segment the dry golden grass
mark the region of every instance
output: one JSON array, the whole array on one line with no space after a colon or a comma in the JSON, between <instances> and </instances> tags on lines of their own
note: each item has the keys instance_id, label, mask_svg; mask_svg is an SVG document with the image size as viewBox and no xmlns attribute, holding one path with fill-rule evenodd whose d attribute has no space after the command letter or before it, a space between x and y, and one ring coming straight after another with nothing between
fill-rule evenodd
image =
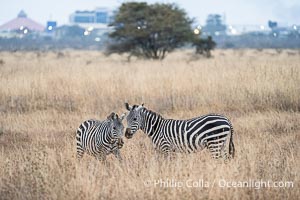
<instances>
[{"instance_id":1,"label":"dry golden grass","mask_svg":"<svg viewBox=\"0 0 300 200\"><path fill-rule=\"evenodd\" d=\"M100 52L66 51L62 54L53 52L0 53L0 58L3 62L0 66L0 199L7 199L232 199L297 199L300 195L299 185L300 161L300 53L290 50L279 51L271 50L256 51L252 50L216 50L213 59L195 59L190 52L176 52L170 55L163 61L146 61L138 60L128 63L125 58L117 56L105 57ZM169 118L187 118L213 112L224 114L230 118L235 129L234 141L236 148L236 158L227 164L212 161L206 151L189 155L177 155L171 160L163 161L157 158L150 141L143 133L137 133L132 140L125 140L125 144L121 152L124 158L124 163L120 164L113 156L109 156L106 167L92 157L86 156L80 163L75 160L75 131L81 122L90 118L104 119L112 110L120 113L125 111L123 105L126 100L132 103L145 103L147 107ZM217 184L223 179L230 181L293 181L293 188L222 188ZM209 183L209 187L188 187L187 182L200 180ZM161 180L170 183L167 188L153 183ZM171 187L175 181L179 185L183 183L183 187L178 188Z\"/></svg>"}]
</instances>

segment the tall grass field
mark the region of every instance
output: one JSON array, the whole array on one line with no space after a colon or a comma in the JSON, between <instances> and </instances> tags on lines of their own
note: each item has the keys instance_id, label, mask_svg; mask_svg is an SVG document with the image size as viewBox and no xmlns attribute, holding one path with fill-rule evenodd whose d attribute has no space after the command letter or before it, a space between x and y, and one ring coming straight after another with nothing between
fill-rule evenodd
<instances>
[{"instance_id":1,"label":"tall grass field","mask_svg":"<svg viewBox=\"0 0 300 200\"><path fill-rule=\"evenodd\" d=\"M67 50L60 52L0 52L0 199L159 199L299 199L300 193L300 52L296 50L245 50L215 50L211 59L198 58L190 51L182 50L170 54L162 61L132 60L128 63L126 57L115 55L108 57L97 51L79 51ZM159 113L166 118L185 119L210 113L218 113L226 116L233 122L236 157L228 163L212 160L207 150L191 154L174 154L171 159L161 159L153 148L151 141L142 131L137 132L132 139L124 139L124 145L121 151L124 162L120 163L113 155L108 156L106 165L87 155L79 162L76 158L76 130L83 121L89 119L103 120L113 111L120 114L125 112L124 101L134 105L144 103L146 107Z\"/></svg>"}]
</instances>

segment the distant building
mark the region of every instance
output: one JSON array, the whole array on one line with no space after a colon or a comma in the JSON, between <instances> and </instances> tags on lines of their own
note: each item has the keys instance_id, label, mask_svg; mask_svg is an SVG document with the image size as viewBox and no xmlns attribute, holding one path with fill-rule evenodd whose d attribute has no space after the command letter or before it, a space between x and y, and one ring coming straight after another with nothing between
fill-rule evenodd
<instances>
[{"instance_id":1,"label":"distant building","mask_svg":"<svg viewBox=\"0 0 300 200\"><path fill-rule=\"evenodd\" d=\"M203 35L217 36L221 35L225 35L226 33L226 26L224 22L224 17L218 14L209 14L206 20L206 25L202 28L201 32L202 30Z\"/></svg>"},{"instance_id":2,"label":"distant building","mask_svg":"<svg viewBox=\"0 0 300 200\"><path fill-rule=\"evenodd\" d=\"M23 11L20 11L17 17L18 18L13 19L10 21L0 26L0 31L3 32L15 32L19 33L26 34L30 32L41 32L45 30L45 27L37 22L27 17L26 13L22 10Z\"/></svg>"},{"instance_id":3,"label":"distant building","mask_svg":"<svg viewBox=\"0 0 300 200\"><path fill-rule=\"evenodd\" d=\"M52 33L54 30L55 32L55 30L57 26L57 22L55 21L47 21L47 27L46 32L48 33Z\"/></svg>"},{"instance_id":4,"label":"distant building","mask_svg":"<svg viewBox=\"0 0 300 200\"><path fill-rule=\"evenodd\" d=\"M267 35L269 34L271 30L268 26L264 25L228 25L227 28L227 35L232 35L230 36L239 35L250 33L253 35Z\"/></svg>"},{"instance_id":5,"label":"distant building","mask_svg":"<svg viewBox=\"0 0 300 200\"><path fill-rule=\"evenodd\" d=\"M109 9L105 8L98 8L93 11L76 11L70 15L70 21L71 25L76 25L80 26L84 28L88 28L91 27L99 29L107 29L110 22L112 16L112 12Z\"/></svg>"}]
</instances>

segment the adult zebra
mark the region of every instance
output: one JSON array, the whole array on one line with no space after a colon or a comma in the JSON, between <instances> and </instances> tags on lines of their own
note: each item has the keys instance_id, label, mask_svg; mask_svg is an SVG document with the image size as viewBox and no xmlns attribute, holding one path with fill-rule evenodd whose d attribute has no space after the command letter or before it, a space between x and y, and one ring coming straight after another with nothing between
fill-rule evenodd
<instances>
[{"instance_id":1,"label":"adult zebra","mask_svg":"<svg viewBox=\"0 0 300 200\"><path fill-rule=\"evenodd\" d=\"M189 153L199 151L208 148L213 158L219 158L223 157L225 159L234 157L233 128L229 120L222 115L212 114L201 116L186 120L165 119L160 115L146 108L142 105L135 105L131 106L127 103L125 103L125 107L129 112L127 116L127 121L128 127L125 132L125 137L129 139L134 135L139 128L150 137L155 148L164 154L168 154L173 151L185 152Z\"/></svg>"},{"instance_id":2,"label":"adult zebra","mask_svg":"<svg viewBox=\"0 0 300 200\"><path fill-rule=\"evenodd\" d=\"M122 160L119 149L122 148L123 144L124 143L122 139L124 128L122 121L126 115L124 114L119 118L117 114L111 113L106 120L102 121L94 120L87 120L82 123L78 128L76 137L77 143L77 158L79 159L83 157L84 151L102 161L105 161L107 154L113 153L120 161Z\"/></svg>"}]
</instances>

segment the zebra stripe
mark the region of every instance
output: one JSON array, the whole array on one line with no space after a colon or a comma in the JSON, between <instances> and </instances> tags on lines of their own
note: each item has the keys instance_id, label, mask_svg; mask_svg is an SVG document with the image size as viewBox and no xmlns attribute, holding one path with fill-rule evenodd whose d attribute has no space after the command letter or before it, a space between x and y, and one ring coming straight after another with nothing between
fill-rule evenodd
<instances>
[{"instance_id":1,"label":"zebra stripe","mask_svg":"<svg viewBox=\"0 0 300 200\"><path fill-rule=\"evenodd\" d=\"M209 150L213 158L221 158L234 157L233 130L231 122L224 116L217 114L210 114L193 118L191 119L183 120L165 119L160 115L144 107L136 105L132 106L126 103L126 107L129 111L127 118L128 127L126 130L125 135L127 138L131 138L139 128L150 137L155 148L161 151L162 153L167 154L172 151L185 152L187 153L200 151L206 148ZM229 153L229 156L226 154Z\"/></svg>"},{"instance_id":2,"label":"zebra stripe","mask_svg":"<svg viewBox=\"0 0 300 200\"><path fill-rule=\"evenodd\" d=\"M122 139L124 127L122 123L124 116L123 114L120 119L117 114L113 113L104 121L92 120L94 119L84 121L77 130L76 138L77 144L77 157L78 159L82 158L84 153L86 152L100 160L104 161L108 154L112 153L120 160L122 159L120 153L120 149L123 145L123 141Z\"/></svg>"}]
</instances>

